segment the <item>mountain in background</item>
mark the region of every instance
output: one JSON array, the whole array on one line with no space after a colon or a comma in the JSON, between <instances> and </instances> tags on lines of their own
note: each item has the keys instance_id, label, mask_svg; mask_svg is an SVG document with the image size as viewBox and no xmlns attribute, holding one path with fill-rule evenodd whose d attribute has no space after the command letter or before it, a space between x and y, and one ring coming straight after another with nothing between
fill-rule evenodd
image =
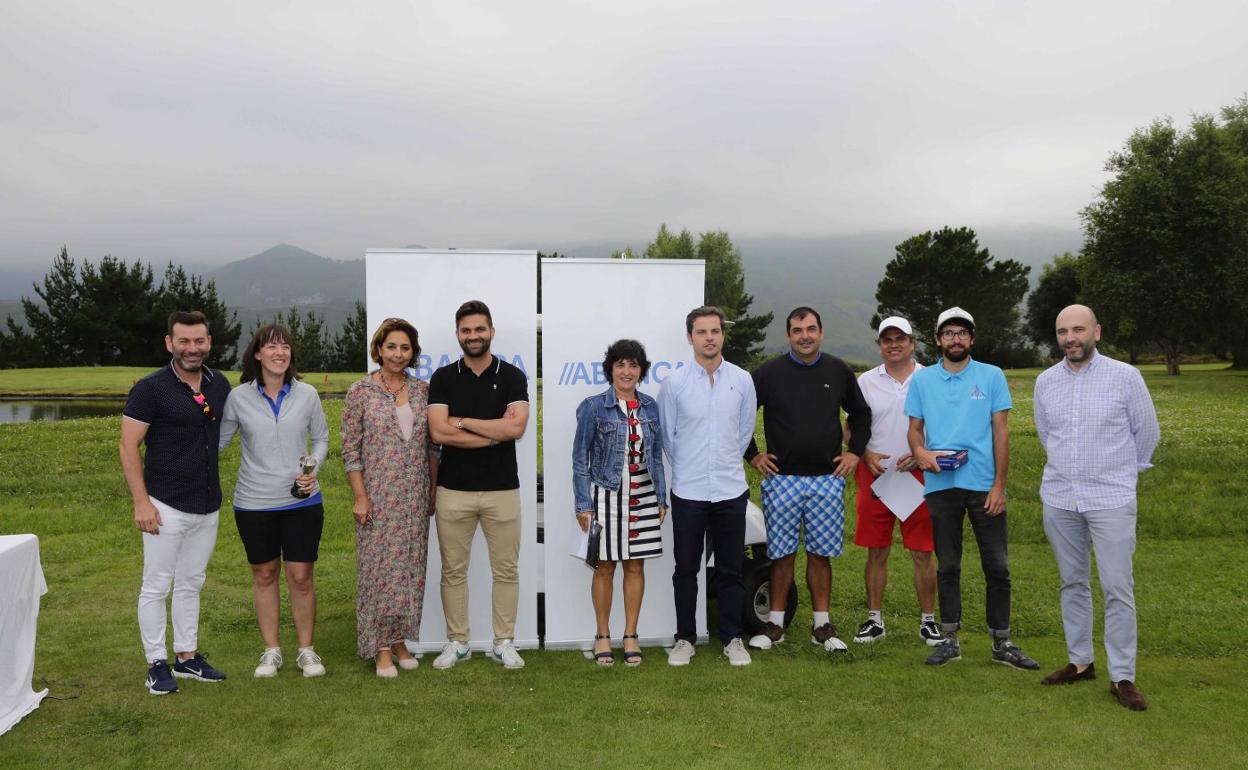
<instances>
[{"instance_id":1,"label":"mountain in background","mask_svg":"<svg viewBox=\"0 0 1248 770\"><path fill-rule=\"evenodd\" d=\"M252 257L227 264L204 276L216 281L218 294L228 306L241 308L262 306L319 305L338 299L363 298L365 291L363 260L332 260L288 244L280 244Z\"/></svg>"},{"instance_id":2,"label":"mountain in background","mask_svg":"<svg viewBox=\"0 0 1248 770\"><path fill-rule=\"evenodd\" d=\"M733 238L742 254L747 289L754 297L751 313L775 312L765 343L767 353L785 351L784 318L791 309L800 305L812 305L823 316L826 351L859 362L874 362L878 356L869 323L877 305L873 294L897 245L917 232L899 230L864 234L802 237L782 236L742 236ZM251 257L230 263L201 274L215 281L220 298L239 315L245 334L256 324L294 307L322 315L332 335L353 310L354 302L365 297L365 260L333 260L284 243ZM1082 235L1074 228L1019 227L978 229L980 245L998 259L1013 258L1030 267L1033 286L1042 266L1058 254L1081 249ZM604 240L511 245L510 248L533 248L570 257L603 258L630 245L640 253L649 239L630 241ZM42 279L47 269L7 270L0 274L0 322L7 310L21 321L20 295L34 296L29 282ZM6 282L21 277L18 286Z\"/></svg>"}]
</instances>

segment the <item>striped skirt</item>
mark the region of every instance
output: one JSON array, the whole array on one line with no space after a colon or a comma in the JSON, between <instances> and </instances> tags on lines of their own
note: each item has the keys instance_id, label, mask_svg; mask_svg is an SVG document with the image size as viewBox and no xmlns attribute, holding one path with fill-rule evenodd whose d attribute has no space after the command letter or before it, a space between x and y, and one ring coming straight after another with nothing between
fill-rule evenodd
<instances>
[{"instance_id":1,"label":"striped skirt","mask_svg":"<svg viewBox=\"0 0 1248 770\"><path fill-rule=\"evenodd\" d=\"M630 473L629 466L624 464L620 489L607 489L591 484L596 519L602 527L599 551L600 559L607 561L654 558L662 555L662 544L658 506L652 481L645 465L638 465L637 470Z\"/></svg>"}]
</instances>

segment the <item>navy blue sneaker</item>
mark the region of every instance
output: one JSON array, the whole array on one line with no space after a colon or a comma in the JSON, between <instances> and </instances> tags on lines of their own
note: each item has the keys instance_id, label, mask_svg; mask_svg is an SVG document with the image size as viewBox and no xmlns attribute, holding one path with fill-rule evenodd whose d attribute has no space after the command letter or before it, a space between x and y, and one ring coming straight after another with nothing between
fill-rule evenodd
<instances>
[{"instance_id":1,"label":"navy blue sneaker","mask_svg":"<svg viewBox=\"0 0 1248 770\"><path fill-rule=\"evenodd\" d=\"M176 692L178 688L169 666L165 660L155 660L148 672L145 685L151 695L163 695Z\"/></svg>"},{"instance_id":2,"label":"navy blue sneaker","mask_svg":"<svg viewBox=\"0 0 1248 770\"><path fill-rule=\"evenodd\" d=\"M187 660L178 660L173 667L173 676L183 678L190 678L205 682L219 682L225 679L226 675L209 665L201 653L197 652L192 658Z\"/></svg>"}]
</instances>

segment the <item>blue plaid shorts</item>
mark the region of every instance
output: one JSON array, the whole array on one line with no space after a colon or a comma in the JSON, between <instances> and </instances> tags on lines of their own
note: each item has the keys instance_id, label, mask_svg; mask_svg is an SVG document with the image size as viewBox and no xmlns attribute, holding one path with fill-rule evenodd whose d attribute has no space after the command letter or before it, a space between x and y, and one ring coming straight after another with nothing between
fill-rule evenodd
<instances>
[{"instance_id":1,"label":"blue plaid shorts","mask_svg":"<svg viewBox=\"0 0 1248 770\"><path fill-rule=\"evenodd\" d=\"M791 555L797 552L799 533L804 528L806 553L834 558L842 554L844 535L844 480L832 474L818 476L777 475L763 480L761 487L763 508L767 531L767 556L774 559Z\"/></svg>"}]
</instances>

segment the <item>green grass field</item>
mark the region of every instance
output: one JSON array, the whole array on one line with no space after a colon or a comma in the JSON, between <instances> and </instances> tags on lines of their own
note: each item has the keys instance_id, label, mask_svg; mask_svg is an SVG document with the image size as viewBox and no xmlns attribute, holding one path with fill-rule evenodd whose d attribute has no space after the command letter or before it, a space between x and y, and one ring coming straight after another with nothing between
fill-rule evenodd
<instances>
[{"instance_id":1,"label":"green grass field","mask_svg":"<svg viewBox=\"0 0 1248 770\"><path fill-rule=\"evenodd\" d=\"M25 397L83 396L124 398L135 382L152 371L153 367L102 366L98 367L62 368L0 369L0 397ZM304 381L316 386L322 394L342 394L363 375L359 373L317 373L303 374ZM239 372L226 372L231 382L237 383Z\"/></svg>"},{"instance_id":2,"label":"green grass field","mask_svg":"<svg viewBox=\"0 0 1248 770\"><path fill-rule=\"evenodd\" d=\"M250 678L261 646L251 607L249 574L231 515L225 514L203 597L200 644L231 679L217 686L186 681L175 697L153 698L141 686L144 670L135 616L142 556L116 454L117 418L0 426L0 533L37 533L50 592L42 600L35 682L55 695L0 740L0 767L196 765L214 767L918 767L1239 767L1244 763L1247 661L1239 635L1248 619L1243 553L1248 543L1248 485L1240 464L1247 451L1248 375L1191 366L1178 379L1146 372L1163 425L1155 469L1141 478L1136 583L1140 628L1139 680L1152 709L1136 714L1119 707L1110 696L1098 635L1099 680L1063 688L1042 688L1041 675L1065 663L1054 560L1043 535L1037 489L1043 459L1030 418L1033 371L1009 373L1013 396L1010 508L1015 640L1043 665L1038 675L989 664L983 620L983 584L972 565L963 574L967 608L962 661L934 671L921 664L928 651L914 633L917 611L903 551L894 555L886 605L889 638L833 658L809 644L800 629L810 622L805 590L790 641L742 669L730 668L714 646L703 647L688 669L669 668L655 648L640 669L599 669L576 653L529 651L527 669L509 672L480 657L445 673L425 666L385 682L354 656L354 546L347 487L334 451L322 472L328 514L318 572L318 648L330 672L325 678L304 681L293 668L293 627L283 618L288 665L274 681ZM847 633L863 618L862 550L849 545L834 566L833 620ZM35 374L8 375L0 371L0 393L35 386ZM232 448L221 470L228 490L238 462ZM336 448L340 402L326 401Z\"/></svg>"}]
</instances>

